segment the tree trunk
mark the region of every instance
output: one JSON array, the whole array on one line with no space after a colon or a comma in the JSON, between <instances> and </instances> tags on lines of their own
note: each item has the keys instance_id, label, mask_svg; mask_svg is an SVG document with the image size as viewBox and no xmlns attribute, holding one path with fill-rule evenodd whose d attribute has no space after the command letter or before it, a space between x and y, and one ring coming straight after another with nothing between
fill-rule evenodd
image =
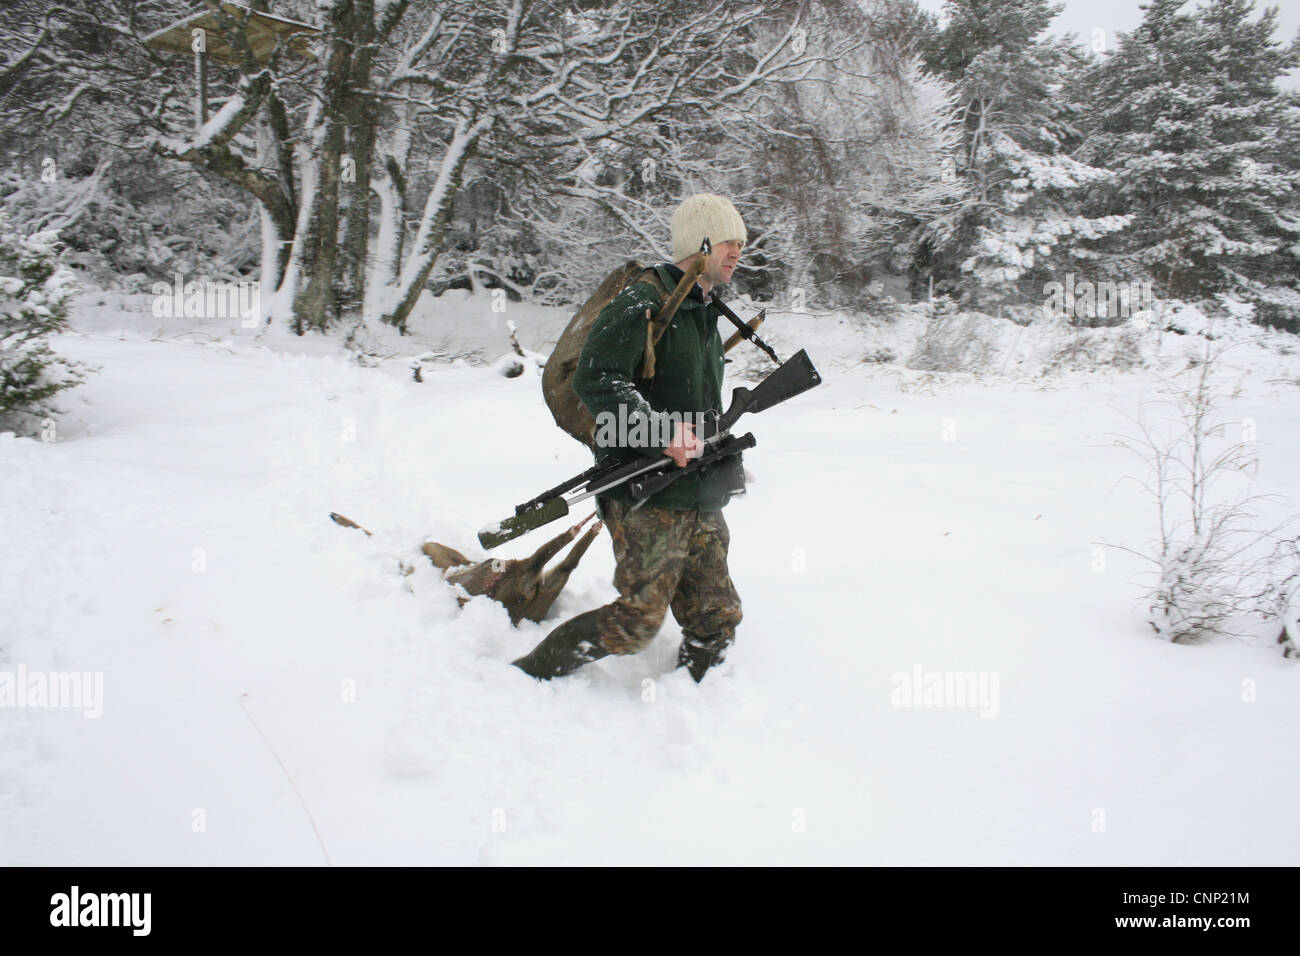
<instances>
[{"instance_id":1,"label":"tree trunk","mask_svg":"<svg viewBox=\"0 0 1300 956\"><path fill-rule=\"evenodd\" d=\"M264 203L260 203L262 248L259 297L262 313L259 318L261 325L275 318L272 305L276 291L280 289L286 274L293 243L294 220L292 216L278 215Z\"/></svg>"},{"instance_id":2,"label":"tree trunk","mask_svg":"<svg viewBox=\"0 0 1300 956\"><path fill-rule=\"evenodd\" d=\"M380 173L375 180L375 190L379 199L379 227L375 242L372 271L369 276L367 289L390 286L396 283L403 250L405 233L404 217L406 201L406 182L404 173L396 156L386 156Z\"/></svg>"},{"instance_id":3,"label":"tree trunk","mask_svg":"<svg viewBox=\"0 0 1300 956\"><path fill-rule=\"evenodd\" d=\"M374 167L373 187L379 201L377 230L367 280L364 312L367 323L377 321L397 284L405 240L405 221L407 194L406 166L409 160L411 145L409 110L404 110L395 127L384 134Z\"/></svg>"},{"instance_id":4,"label":"tree trunk","mask_svg":"<svg viewBox=\"0 0 1300 956\"><path fill-rule=\"evenodd\" d=\"M397 285L386 299L382 312L382 321L405 331L406 322L437 260L450 216L452 202L461 182L466 162L470 158L479 139L492 123L493 117L489 114L474 120L465 117L458 124L444 154L438 176L429 193L412 253L404 264Z\"/></svg>"},{"instance_id":5,"label":"tree trunk","mask_svg":"<svg viewBox=\"0 0 1300 956\"><path fill-rule=\"evenodd\" d=\"M360 310L365 296L370 225L371 179L379 105L365 90L370 89L375 35L371 2L359 2L354 20L358 29L352 36L356 51L352 58L346 94L345 114L349 135L354 176L347 190L346 220L340 254L339 296L342 307L350 311Z\"/></svg>"},{"instance_id":6,"label":"tree trunk","mask_svg":"<svg viewBox=\"0 0 1300 956\"><path fill-rule=\"evenodd\" d=\"M340 196L340 170L346 131L346 123L353 97L354 61L354 36L373 31L372 4L366 0L355 2L340 0L330 10L328 32L332 38L321 90L322 109L320 116L323 127L317 154L317 173L304 235L300 236L302 280L294 300L295 328L301 335L308 327L324 331L337 319L340 305L336 269L339 256Z\"/></svg>"}]
</instances>

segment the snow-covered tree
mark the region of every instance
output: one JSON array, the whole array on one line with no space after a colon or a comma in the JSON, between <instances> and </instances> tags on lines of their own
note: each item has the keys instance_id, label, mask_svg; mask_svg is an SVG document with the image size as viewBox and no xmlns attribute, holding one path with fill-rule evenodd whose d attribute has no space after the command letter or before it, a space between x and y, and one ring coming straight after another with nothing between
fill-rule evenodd
<instances>
[{"instance_id":1,"label":"snow-covered tree","mask_svg":"<svg viewBox=\"0 0 1300 956\"><path fill-rule=\"evenodd\" d=\"M167 0L143 8L132 0L69 0L50 13L51 37L23 82L42 91L35 121L82 132L124 149L144 148L232 183L257 200L263 224L262 301L283 325L323 329L347 311L401 327L448 247L453 215L462 187L483 179L521 185L538 207L580 189L579 164L631 148L641 154L667 130L708 131L729 108L768 84L798 80L801 68L825 54L794 52L788 40L755 56L741 50L747 38L772 27L789 34L802 6L731 0L704 7L681 0L621 0L563 5L537 0L450 0L431 5L395 0L294 0L276 5L275 15L305 22L314 59L286 39L269 51L253 41L256 15L267 3L243 7L207 0L214 37L232 52L209 63L209 91L214 111L200 130L193 126L194 90L185 60L153 50L144 41L149 32L179 18L182 6ZM607 215L639 222L637 204L597 192Z\"/></svg>"},{"instance_id":2,"label":"snow-covered tree","mask_svg":"<svg viewBox=\"0 0 1300 956\"><path fill-rule=\"evenodd\" d=\"M914 218L926 219L962 193L962 184L944 174L946 160L958 143L958 120L949 83L923 71L917 49L921 15L912 0L822 0L809 6L807 43L829 48L836 38L855 38L861 42L844 46L811 68L802 82L784 87L770 107L774 116L766 125L773 129L796 131L798 135L774 135L736 156L753 155L752 170L766 186L761 222L787 236L786 282L807 291L808 301L823 307L846 301L862 306L861 292L882 268L889 269L906 226Z\"/></svg>"},{"instance_id":3,"label":"snow-covered tree","mask_svg":"<svg viewBox=\"0 0 1300 956\"><path fill-rule=\"evenodd\" d=\"M1089 136L1079 152L1082 159L1114 170L1115 179L1089 187L1095 211L1134 217L1131 228L1096 247L1113 258L1113 267L1133 277L1150 276L1163 294L1192 299L1219 293L1238 294L1260 306L1258 317L1300 319L1300 95L1278 89L1277 78L1300 62L1300 44L1281 45L1272 40L1277 8L1271 8L1251 22L1251 0L1217 0L1184 12L1185 0L1151 0L1142 21L1087 77L1086 90L1092 109Z\"/></svg>"},{"instance_id":4,"label":"snow-covered tree","mask_svg":"<svg viewBox=\"0 0 1300 956\"><path fill-rule=\"evenodd\" d=\"M15 228L33 232L56 229L66 250L66 261L78 274L104 287L121 286L135 292L177 272L233 281L248 278L257 267L260 249L259 218L244 194L223 181L202 176L194 170L141 152L128 154L64 142L18 159L0 171L0 196Z\"/></svg>"},{"instance_id":5,"label":"snow-covered tree","mask_svg":"<svg viewBox=\"0 0 1300 956\"><path fill-rule=\"evenodd\" d=\"M568 150L563 164L539 155L518 172L524 187L510 190L520 218L510 221L512 235L522 228L568 254L560 257L568 277L589 291L595 279L629 255L667 256L668 218L682 196L699 191L725 193L745 217L750 239L739 288L763 297L784 298L794 286L803 289L805 301L824 306L849 297L868 280L874 260L890 257L896 224L907 214L922 215L960 187L942 180L943 155L954 143L956 121L944 82L921 72L912 48L912 0L817 0L790 6L791 16L747 23L713 75L682 95L682 109L671 112L671 121L637 127L613 142ZM788 47L799 60L774 81L750 83L745 78ZM741 95L719 97L722 88L738 89L743 81L749 86ZM553 186L540 180L561 170Z\"/></svg>"},{"instance_id":6,"label":"snow-covered tree","mask_svg":"<svg viewBox=\"0 0 1300 956\"><path fill-rule=\"evenodd\" d=\"M888 229L907 216L923 217L960 186L941 177L953 119L945 83L920 72L907 40L913 0L730 0L704 8L681 0L620 0L564 5L534 0L447 0L434 5L370 0L282 0L272 12L315 29L310 41L254 51L252 13L272 6L255 0L246 8L209 0L211 42L230 48L208 62L209 119L195 131L193 76L187 59L146 45L148 33L193 12L185 0L70 0L47 12L36 0L14 0L13 61L27 57L0 112L0 137L105 146L186 166L255 201L262 228L262 302L283 326L324 328L346 313L402 327L421 290L484 281L555 299L579 297L621 258L664 256L668 215L683 195L700 190L728 193L752 225L747 270L755 285L855 281L869 255L892 251ZM213 216L212 198L181 188L171 223ZM217 235L240 227L223 216Z\"/></svg>"},{"instance_id":7,"label":"snow-covered tree","mask_svg":"<svg viewBox=\"0 0 1300 956\"><path fill-rule=\"evenodd\" d=\"M176 70L177 60L152 51L128 49L122 24L99 19L115 12L109 4L88 8L14 0L0 7L0 194L14 227L31 232L57 229L71 267L103 283L120 283L134 290L177 272L246 279L258 263L260 223L245 191L224 179L135 148L114 148L131 142L142 126L139 114L176 97L175 88L192 71ZM175 19L194 11L188 0L153 0L131 5L136 30L154 19ZM225 92L217 76L209 93L219 99ZM192 100L185 111L192 123Z\"/></svg>"},{"instance_id":8,"label":"snow-covered tree","mask_svg":"<svg viewBox=\"0 0 1300 956\"><path fill-rule=\"evenodd\" d=\"M563 75L573 74L573 88L559 99L528 93L525 101L538 103L530 112L504 110L465 166L461 195L472 189L491 213L464 222L462 249L448 249L444 259L508 286L526 277L531 291L553 298L584 298L597 280L630 257L667 257L668 218L684 194L702 190L728 193L752 226L749 266L755 253L784 258L783 235L763 227L772 185L753 171L768 142L782 130L768 106L776 91L804 82L811 65L830 59L861 41L845 35L795 49L795 38L809 30L802 3L741 15L726 5L706 11L661 10L643 23L644 12L594 4L559 21L569 37L554 36L552 44L566 43L579 58L615 41L642 52L633 71L617 61L599 69L563 67ZM691 46L708 57L684 56Z\"/></svg>"},{"instance_id":9,"label":"snow-covered tree","mask_svg":"<svg viewBox=\"0 0 1300 956\"><path fill-rule=\"evenodd\" d=\"M78 289L70 271L61 262L57 233L51 231L29 234L12 229L5 215L0 211L0 428L17 429L55 412L50 400L61 390L77 385L85 378L83 366L54 354L47 341L48 335L66 329L68 308Z\"/></svg>"},{"instance_id":10,"label":"snow-covered tree","mask_svg":"<svg viewBox=\"0 0 1300 956\"><path fill-rule=\"evenodd\" d=\"M951 172L969 186L968 196L916 231L917 270L936 276L936 291L956 293L971 304L987 308L998 302L1040 301L1043 283L1077 267L1082 243L1122 229L1128 221L1121 215L1090 217L1079 214L1080 187L1107 179L1108 171L1073 159L1069 153L1082 137L1076 125L1082 106L1067 95L1069 76L1082 65L1071 40L1043 36L1060 9L1044 0L947 0L947 25L927 43L926 65L957 86L964 123L964 144Z\"/></svg>"}]
</instances>

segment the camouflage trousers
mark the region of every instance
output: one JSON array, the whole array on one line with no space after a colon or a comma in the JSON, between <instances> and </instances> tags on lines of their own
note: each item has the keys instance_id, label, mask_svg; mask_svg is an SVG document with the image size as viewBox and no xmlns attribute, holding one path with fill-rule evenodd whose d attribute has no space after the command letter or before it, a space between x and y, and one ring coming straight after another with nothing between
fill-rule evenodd
<instances>
[{"instance_id":1,"label":"camouflage trousers","mask_svg":"<svg viewBox=\"0 0 1300 956\"><path fill-rule=\"evenodd\" d=\"M653 640L670 607L686 641L705 650L724 651L734 640L736 628L742 618L741 602L727 569L729 532L721 511L682 511L643 507L629 514L630 505L612 500L601 500L602 512L612 537L616 563L614 585L620 597L596 612L602 643L611 654L633 654L644 650Z\"/></svg>"}]
</instances>

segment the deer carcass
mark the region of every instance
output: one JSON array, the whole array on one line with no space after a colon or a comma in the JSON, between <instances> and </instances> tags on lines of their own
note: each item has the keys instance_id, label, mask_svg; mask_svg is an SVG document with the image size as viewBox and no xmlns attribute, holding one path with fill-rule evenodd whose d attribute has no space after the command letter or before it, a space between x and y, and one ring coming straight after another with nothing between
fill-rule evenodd
<instances>
[{"instance_id":1,"label":"deer carcass","mask_svg":"<svg viewBox=\"0 0 1300 956\"><path fill-rule=\"evenodd\" d=\"M504 605L514 625L523 619L539 622L546 616L566 584L571 574L602 529L603 523L598 521L581 537L561 562L548 570L546 564L580 534L582 527L595 517L594 512L569 529L545 543L529 557L521 559L492 559L474 562L455 549L434 541L426 541L421 549L435 566L441 569L445 580L464 589L471 596L484 595ZM338 524L371 533L346 517L331 512L330 517ZM461 597L458 602L463 606L469 598Z\"/></svg>"}]
</instances>

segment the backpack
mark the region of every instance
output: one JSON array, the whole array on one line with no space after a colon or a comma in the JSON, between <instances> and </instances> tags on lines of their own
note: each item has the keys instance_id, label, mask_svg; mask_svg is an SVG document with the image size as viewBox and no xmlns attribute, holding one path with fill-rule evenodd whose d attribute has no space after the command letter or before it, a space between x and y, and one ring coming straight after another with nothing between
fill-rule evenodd
<instances>
[{"instance_id":1,"label":"backpack","mask_svg":"<svg viewBox=\"0 0 1300 956\"><path fill-rule=\"evenodd\" d=\"M543 369L542 386L544 399L558 427L594 451L595 421L573 389L573 379L584 345L592 327L603 309L625 289L637 281L648 281L657 288L662 299L669 295L655 271L634 260L630 260L622 266L610 273L573 317L563 331Z\"/></svg>"}]
</instances>

